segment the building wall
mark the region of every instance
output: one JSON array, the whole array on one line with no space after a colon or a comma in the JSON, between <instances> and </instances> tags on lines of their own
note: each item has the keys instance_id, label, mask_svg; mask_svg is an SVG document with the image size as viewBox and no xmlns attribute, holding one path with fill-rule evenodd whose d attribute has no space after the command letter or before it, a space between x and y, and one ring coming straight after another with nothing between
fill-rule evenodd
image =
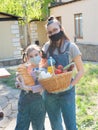
<instances>
[{"instance_id":1,"label":"building wall","mask_svg":"<svg viewBox=\"0 0 98 130\"><path fill-rule=\"evenodd\" d=\"M79 1L67 4L60 6L55 7L50 9L50 15L52 15L57 16L55 17L61 16L62 20L62 24L64 28L66 33L71 40L74 41L75 32L74 27L74 14L82 13L83 19L83 39L77 39L77 42L82 42L80 43L86 44L86 43L98 45L98 28L97 30L98 18L97 14L98 8L98 0L83 0Z\"/></svg>"},{"instance_id":2,"label":"building wall","mask_svg":"<svg viewBox=\"0 0 98 130\"><path fill-rule=\"evenodd\" d=\"M47 34L45 28L45 24L47 24L43 21L41 22L37 22L38 31L37 29L38 33L38 37L41 44L42 46L47 40Z\"/></svg>"},{"instance_id":3,"label":"building wall","mask_svg":"<svg viewBox=\"0 0 98 130\"><path fill-rule=\"evenodd\" d=\"M9 16L1 14L0 13L0 18L9 18Z\"/></svg>"},{"instance_id":4,"label":"building wall","mask_svg":"<svg viewBox=\"0 0 98 130\"><path fill-rule=\"evenodd\" d=\"M16 21L3 21L1 22L0 20L0 61L5 60L19 58L21 57L20 44L20 40L19 29L18 22Z\"/></svg>"},{"instance_id":5,"label":"building wall","mask_svg":"<svg viewBox=\"0 0 98 130\"><path fill-rule=\"evenodd\" d=\"M82 59L85 61L89 61L98 62L98 45L87 44L83 44L79 43L79 45L77 42L77 44L79 48L82 53Z\"/></svg>"},{"instance_id":6,"label":"building wall","mask_svg":"<svg viewBox=\"0 0 98 130\"><path fill-rule=\"evenodd\" d=\"M31 43L34 44L36 40L39 40L40 45L43 45L47 40L47 36L45 28L45 22L43 21L34 21L36 22L31 22L30 26L31 30Z\"/></svg>"}]
</instances>

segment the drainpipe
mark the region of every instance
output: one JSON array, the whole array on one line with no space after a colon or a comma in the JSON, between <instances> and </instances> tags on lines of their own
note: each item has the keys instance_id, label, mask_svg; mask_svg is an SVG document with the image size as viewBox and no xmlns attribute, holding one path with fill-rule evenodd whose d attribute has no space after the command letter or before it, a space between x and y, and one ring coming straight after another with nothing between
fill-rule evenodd
<instances>
[{"instance_id":1,"label":"drainpipe","mask_svg":"<svg viewBox=\"0 0 98 130\"><path fill-rule=\"evenodd\" d=\"M75 34L74 39L75 44L77 42L77 38Z\"/></svg>"}]
</instances>

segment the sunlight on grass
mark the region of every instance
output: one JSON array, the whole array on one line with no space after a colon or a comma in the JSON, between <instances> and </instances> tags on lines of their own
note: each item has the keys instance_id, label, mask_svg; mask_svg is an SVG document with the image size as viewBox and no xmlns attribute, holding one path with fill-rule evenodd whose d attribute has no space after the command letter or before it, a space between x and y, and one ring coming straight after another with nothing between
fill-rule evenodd
<instances>
[{"instance_id":1,"label":"sunlight on grass","mask_svg":"<svg viewBox=\"0 0 98 130\"><path fill-rule=\"evenodd\" d=\"M2 83L3 83L10 87L15 88L15 79L16 69L8 69L7 68L8 72L12 75L7 78L0 79Z\"/></svg>"},{"instance_id":2,"label":"sunlight on grass","mask_svg":"<svg viewBox=\"0 0 98 130\"><path fill-rule=\"evenodd\" d=\"M85 71L85 73L83 77L77 85L76 88L77 97L76 95L77 109L77 121L78 129L81 130L98 130L98 114L96 114L97 112L98 106L97 102L98 98L98 64L85 63L84 65Z\"/></svg>"}]
</instances>

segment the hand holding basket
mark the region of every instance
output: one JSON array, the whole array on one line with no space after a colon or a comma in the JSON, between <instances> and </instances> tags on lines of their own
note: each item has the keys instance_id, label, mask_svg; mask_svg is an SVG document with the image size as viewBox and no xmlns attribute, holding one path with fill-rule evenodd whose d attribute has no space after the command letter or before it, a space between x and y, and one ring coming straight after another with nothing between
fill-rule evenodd
<instances>
[{"instance_id":1,"label":"hand holding basket","mask_svg":"<svg viewBox=\"0 0 98 130\"><path fill-rule=\"evenodd\" d=\"M72 69L71 71L67 71L64 73L59 74L55 74L55 73L52 62L50 62L51 64L51 68L52 66L53 72L52 70L53 74L52 77L47 78L43 79L40 79L39 81L42 86L50 93L56 93L64 91L70 86L70 84L72 77ZM64 71L68 69L70 66L70 65L74 65L72 63L71 64L64 68Z\"/></svg>"}]
</instances>

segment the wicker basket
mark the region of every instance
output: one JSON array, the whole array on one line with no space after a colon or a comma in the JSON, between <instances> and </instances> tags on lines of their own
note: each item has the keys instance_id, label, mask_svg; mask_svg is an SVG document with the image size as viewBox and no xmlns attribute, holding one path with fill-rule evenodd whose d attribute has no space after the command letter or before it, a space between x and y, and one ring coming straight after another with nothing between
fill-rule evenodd
<instances>
[{"instance_id":1,"label":"wicker basket","mask_svg":"<svg viewBox=\"0 0 98 130\"><path fill-rule=\"evenodd\" d=\"M70 84L72 76L72 71L70 71L65 73L64 73L52 76L52 77L45 79L39 80L40 84L50 93L62 92L62 91L66 90L66 89Z\"/></svg>"}]
</instances>

